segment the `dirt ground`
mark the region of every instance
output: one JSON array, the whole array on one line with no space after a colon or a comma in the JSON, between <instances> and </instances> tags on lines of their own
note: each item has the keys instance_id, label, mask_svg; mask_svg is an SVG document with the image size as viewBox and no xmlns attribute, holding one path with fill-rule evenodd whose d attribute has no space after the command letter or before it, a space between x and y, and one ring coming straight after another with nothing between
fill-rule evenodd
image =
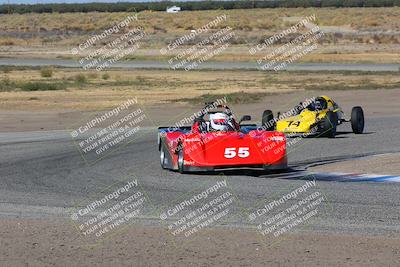
<instances>
[{"instance_id":1,"label":"dirt ground","mask_svg":"<svg viewBox=\"0 0 400 267\"><path fill-rule=\"evenodd\" d=\"M322 91L298 91L284 94L272 95L260 99L257 103L245 104L235 104L230 106L238 116L245 114L251 115L254 122L260 123L262 111L269 108L275 112L281 111L282 112L289 110L298 103L304 99L319 95L326 94L335 100L344 110L349 115L353 106L362 106L364 110L367 124L370 117L390 117L400 113L400 106L394 99L400 98L400 89L389 89L385 90L359 90L347 91L343 90L326 92ZM83 118L91 118L101 111L97 110L86 109L56 109L52 108L48 110L44 109L38 111L24 110L23 106L19 106L14 109L12 107L2 108L0 105L0 132L31 131L59 130L70 129ZM146 126L160 126L175 122L174 118L178 117L182 119L178 114L189 114L198 111L203 107L199 104L179 103L169 103L167 104L148 104L143 105L146 114L149 119ZM117 94L114 100L111 94L109 100L113 103L122 103L131 97L129 95L125 96ZM86 98L80 98L78 106L83 107ZM60 97L54 96L54 101L65 101ZM93 100L87 100L94 104ZM72 100L77 101L77 98Z\"/></svg>"},{"instance_id":2,"label":"dirt ground","mask_svg":"<svg viewBox=\"0 0 400 267\"><path fill-rule=\"evenodd\" d=\"M280 237L272 242L264 240L259 233L234 229L214 229L200 235L184 245L174 242L171 235L164 228L145 226L129 226L116 235L103 240L95 246L88 246L85 240L80 237L76 229L67 221L55 221L31 219L12 219L2 218L0 222L0 266L7 266L311 266L378 266L390 266L399 260L400 236L386 237L380 236L337 235L317 233L290 233Z\"/></svg>"}]
</instances>

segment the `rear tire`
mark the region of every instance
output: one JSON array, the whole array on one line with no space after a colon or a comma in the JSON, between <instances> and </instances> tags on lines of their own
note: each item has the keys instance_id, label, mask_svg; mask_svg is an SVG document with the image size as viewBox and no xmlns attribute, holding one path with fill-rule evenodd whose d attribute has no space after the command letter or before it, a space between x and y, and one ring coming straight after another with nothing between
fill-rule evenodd
<instances>
[{"instance_id":1,"label":"rear tire","mask_svg":"<svg viewBox=\"0 0 400 267\"><path fill-rule=\"evenodd\" d=\"M183 150L183 146L180 150L179 148L178 155L178 172L182 174L185 172L184 169L184 163Z\"/></svg>"},{"instance_id":2,"label":"rear tire","mask_svg":"<svg viewBox=\"0 0 400 267\"><path fill-rule=\"evenodd\" d=\"M358 106L352 108L351 117L351 123L352 129L355 134L362 134L364 129L364 114L362 108Z\"/></svg>"},{"instance_id":3,"label":"rear tire","mask_svg":"<svg viewBox=\"0 0 400 267\"><path fill-rule=\"evenodd\" d=\"M268 131L273 131L275 128L275 123L273 113L271 110L265 110L262 115L262 126Z\"/></svg>"},{"instance_id":4,"label":"rear tire","mask_svg":"<svg viewBox=\"0 0 400 267\"><path fill-rule=\"evenodd\" d=\"M334 138L336 134L337 125L338 121L337 114L331 111L328 111L325 118L323 119L321 123L322 129L322 136L330 138Z\"/></svg>"}]
</instances>

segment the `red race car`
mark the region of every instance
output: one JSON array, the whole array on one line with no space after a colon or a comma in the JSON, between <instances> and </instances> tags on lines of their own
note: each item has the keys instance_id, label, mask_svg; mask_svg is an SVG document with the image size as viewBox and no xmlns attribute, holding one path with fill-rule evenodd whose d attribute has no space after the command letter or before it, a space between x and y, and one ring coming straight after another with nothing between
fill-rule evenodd
<instances>
[{"instance_id":1,"label":"red race car","mask_svg":"<svg viewBox=\"0 0 400 267\"><path fill-rule=\"evenodd\" d=\"M286 146L286 139L283 133L272 131L261 130L254 124L242 124L242 122L252 120L249 115L243 116L241 120L237 122L229 107L225 105L214 105L214 103L206 103L206 105L194 120L192 126L174 127L158 127L158 146L160 153L161 168L165 169L178 170L180 173L198 171L210 171L218 169L245 167L271 169L275 170L287 168Z\"/></svg>"}]
</instances>

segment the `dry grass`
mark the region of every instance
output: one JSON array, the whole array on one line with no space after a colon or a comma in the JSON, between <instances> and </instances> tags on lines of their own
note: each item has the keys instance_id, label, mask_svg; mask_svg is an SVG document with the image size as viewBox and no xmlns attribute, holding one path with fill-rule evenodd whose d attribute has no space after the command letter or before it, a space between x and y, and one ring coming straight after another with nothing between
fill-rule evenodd
<instances>
[{"instance_id":1,"label":"dry grass","mask_svg":"<svg viewBox=\"0 0 400 267\"><path fill-rule=\"evenodd\" d=\"M238 36L236 41L243 44L258 42L266 35L285 29L296 22L285 18L290 17L298 17L316 14L319 26L336 26L358 30L375 30L384 31L389 30L400 31L400 7L392 7L390 8L327 8L263 9L241 10L188 11L175 14L168 14L164 12L141 12L138 17L140 21L131 23L131 25L138 24L143 26L151 41L146 44L151 47L162 45L178 36L189 32L189 30L201 27L219 15L227 14L227 21L216 25L215 29L220 29L230 25ZM32 41L43 43L76 45L95 31L99 31L111 27L132 13L102 13L92 12L85 14L75 13L55 14L13 14L0 16L1 32L19 32L22 37L15 37L23 40L29 37L23 37L23 33L39 34L41 38ZM73 31L74 35L65 38L61 36Z\"/></svg>"},{"instance_id":2,"label":"dry grass","mask_svg":"<svg viewBox=\"0 0 400 267\"><path fill-rule=\"evenodd\" d=\"M400 6L390 8L316 8L229 10L199 11L187 11L176 14L168 14L164 12L142 12L138 14L139 21L130 23L132 28L139 24L143 26L147 35L143 40L141 47L136 53L125 58L136 60L150 59L155 60L165 60L169 58L161 55L158 50L179 37L208 23L219 15L226 14L228 20L217 25L213 31L230 25L235 33L231 46L221 54L216 56L212 60L241 61L253 61L259 58L248 54L248 47L261 42L267 37L279 32L294 24L300 17L315 14L318 18L316 23L322 27L334 27L339 33L328 33L321 39L322 43L314 53L301 58L298 62L360 62L399 63L400 35ZM70 49L80 44L95 32L99 33L121 21L132 13L102 13L92 12L86 14L74 13L56 14L13 14L0 16L0 56L22 57L71 58ZM342 30L355 30L355 33L341 33ZM111 36L106 42L113 40L117 36ZM330 47L329 52L324 51L326 46ZM94 49L104 44L99 43ZM170 55L178 53L178 49Z\"/></svg>"},{"instance_id":3,"label":"dry grass","mask_svg":"<svg viewBox=\"0 0 400 267\"><path fill-rule=\"evenodd\" d=\"M311 53L300 58L295 62L322 62L331 63L335 62L342 63L389 63L396 64L400 62L400 53L398 52L400 45L387 46L383 45L375 45L367 46L355 45L351 46L347 45L339 46L323 45L319 45L318 48ZM54 59L70 59L79 60L79 57L74 57L67 51L62 51L58 48L34 47L20 50L19 48L7 50L2 52L0 46L0 56L17 58ZM211 61L255 62L268 53L257 55L249 55L247 47L236 47L232 46L216 56L212 57ZM128 55L120 60L142 60L167 61L171 56L163 56L159 53L159 49L141 49L130 55ZM177 49L177 53L181 50Z\"/></svg>"},{"instance_id":4,"label":"dry grass","mask_svg":"<svg viewBox=\"0 0 400 267\"><path fill-rule=\"evenodd\" d=\"M185 99L189 102L196 98L204 99L211 95L229 95L240 101L250 102L267 95L295 91L324 89L329 90L380 89L400 88L400 76L395 73L329 72L268 72L239 70L235 71L193 71L143 70L128 71L124 70L111 70L107 72L109 78L105 81L99 73L85 73L86 82L77 84L74 77L83 72L79 69L55 69L52 78L42 78L39 70L12 70L6 73L0 73L0 82L6 79L16 82L42 82L63 83L68 85L66 90L25 92L11 89L7 92L0 93L0 102L3 109L30 110L63 109L92 110L110 108L131 97L138 97L140 102L149 105L163 103ZM243 100L239 99L242 94Z\"/></svg>"},{"instance_id":5,"label":"dry grass","mask_svg":"<svg viewBox=\"0 0 400 267\"><path fill-rule=\"evenodd\" d=\"M283 29L293 24L283 19L286 17L297 17L311 15L315 13L318 18L318 24L322 26L349 26L357 30L376 28L377 29L385 29L400 30L400 7L384 8L293 8L289 9L281 8L277 9L227 10L189 11L183 12L176 14L168 14L164 12L154 12L146 11L139 13L139 20L148 32L153 33L161 31L165 31L169 33L182 33L188 30L198 28L205 24L219 15L224 14L228 16L227 22L219 25L215 28L222 28L226 26L230 26L236 30L255 31L261 30L272 31ZM4 15L0 16L0 25L2 25L2 31L22 31L20 32L35 31L73 30L86 31L90 31L104 29L120 21L131 13L124 12L116 13L104 13L93 12L84 14L78 13L68 13L60 14L56 13L34 14L18 14Z\"/></svg>"}]
</instances>

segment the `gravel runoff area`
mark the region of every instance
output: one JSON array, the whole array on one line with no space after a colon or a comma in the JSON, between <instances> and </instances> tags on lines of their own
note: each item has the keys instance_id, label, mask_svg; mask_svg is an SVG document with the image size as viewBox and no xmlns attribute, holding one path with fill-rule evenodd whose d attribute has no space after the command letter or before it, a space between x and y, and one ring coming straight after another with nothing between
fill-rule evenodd
<instances>
[{"instance_id":1,"label":"gravel runoff area","mask_svg":"<svg viewBox=\"0 0 400 267\"><path fill-rule=\"evenodd\" d=\"M190 243L183 246L174 244L165 229L157 227L133 226L93 247L88 245L77 235L76 230L68 222L56 220L42 220L4 218L0 220L0 266L7 266L311 266L394 266L400 256L399 247L400 241L399 237L379 237L359 235L331 235L315 233L294 233L288 234L272 243L265 243L260 240L259 234L254 232L234 229L213 229L202 235Z\"/></svg>"}]
</instances>

